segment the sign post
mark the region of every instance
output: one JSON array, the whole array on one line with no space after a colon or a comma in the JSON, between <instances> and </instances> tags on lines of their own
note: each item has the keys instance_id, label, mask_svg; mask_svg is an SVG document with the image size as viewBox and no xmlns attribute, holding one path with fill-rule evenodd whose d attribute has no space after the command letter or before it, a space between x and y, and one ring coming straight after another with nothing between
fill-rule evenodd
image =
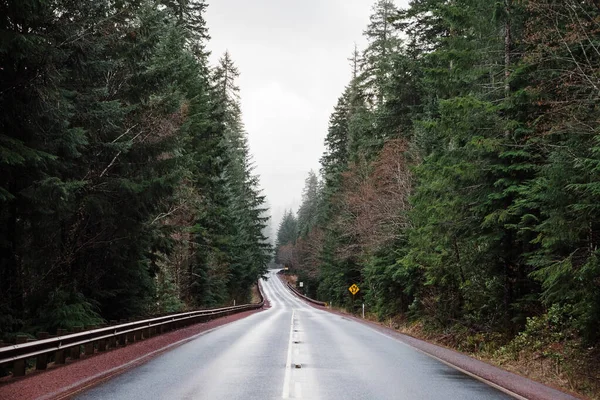
<instances>
[{"instance_id":1,"label":"sign post","mask_svg":"<svg viewBox=\"0 0 600 400\"><path fill-rule=\"evenodd\" d=\"M352 307L354 313L355 296L360 290L360 289L356 284L352 284L348 289L352 295Z\"/></svg>"}]
</instances>

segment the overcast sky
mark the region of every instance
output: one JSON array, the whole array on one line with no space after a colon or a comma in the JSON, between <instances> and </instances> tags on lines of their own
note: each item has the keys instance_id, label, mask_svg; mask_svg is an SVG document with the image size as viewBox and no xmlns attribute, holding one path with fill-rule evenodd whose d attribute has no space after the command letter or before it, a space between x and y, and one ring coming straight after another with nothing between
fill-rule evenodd
<instances>
[{"instance_id":1,"label":"overcast sky","mask_svg":"<svg viewBox=\"0 0 600 400\"><path fill-rule=\"evenodd\" d=\"M291 208L297 212L305 179L310 170L319 171L319 160L323 152L329 117L337 100L350 78L349 58L356 43L363 48L362 32L368 24L373 0L209 0L206 18L211 38L209 45L213 64L227 49L241 72L239 83L241 91L243 118L249 137L250 147L263 188L272 210L273 226L277 226L284 210Z\"/></svg>"}]
</instances>

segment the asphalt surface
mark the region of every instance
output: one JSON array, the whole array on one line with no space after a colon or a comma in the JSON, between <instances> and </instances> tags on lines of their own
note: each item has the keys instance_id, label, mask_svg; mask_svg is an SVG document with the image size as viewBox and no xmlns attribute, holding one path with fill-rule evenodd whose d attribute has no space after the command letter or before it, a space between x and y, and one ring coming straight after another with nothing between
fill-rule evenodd
<instances>
[{"instance_id":1,"label":"asphalt surface","mask_svg":"<svg viewBox=\"0 0 600 400\"><path fill-rule=\"evenodd\" d=\"M289 398L318 399L478 399L511 399L511 397L416 350L405 343L383 334L368 326L348 318L311 307L292 295L273 273L263 285L263 290L271 305L270 309L212 330L187 343L117 377L79 395L77 399L195 399L260 400Z\"/></svg>"}]
</instances>

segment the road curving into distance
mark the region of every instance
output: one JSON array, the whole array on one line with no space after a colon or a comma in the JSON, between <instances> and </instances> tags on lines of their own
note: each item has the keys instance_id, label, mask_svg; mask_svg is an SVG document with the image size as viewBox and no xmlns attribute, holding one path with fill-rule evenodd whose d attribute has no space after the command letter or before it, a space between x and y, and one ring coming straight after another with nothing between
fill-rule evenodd
<instances>
[{"instance_id":1,"label":"road curving into distance","mask_svg":"<svg viewBox=\"0 0 600 400\"><path fill-rule=\"evenodd\" d=\"M263 290L271 305L270 309L220 327L151 360L79 395L76 399L219 399L234 400L303 399L378 399L469 399L478 400L515 398L455 369L378 330L349 318L312 307L294 296L271 271L268 281L263 281Z\"/></svg>"}]
</instances>

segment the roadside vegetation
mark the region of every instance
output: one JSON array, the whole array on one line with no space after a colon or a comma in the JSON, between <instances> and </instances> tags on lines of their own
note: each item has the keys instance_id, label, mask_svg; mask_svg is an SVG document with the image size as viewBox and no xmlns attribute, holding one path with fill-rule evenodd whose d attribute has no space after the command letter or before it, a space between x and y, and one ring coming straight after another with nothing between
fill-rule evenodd
<instances>
[{"instance_id":1,"label":"roadside vegetation","mask_svg":"<svg viewBox=\"0 0 600 400\"><path fill-rule=\"evenodd\" d=\"M369 312L382 321L393 321L407 331L480 356L550 384L600 399L598 375L600 328L600 151L599 145L600 7L596 1L557 0L413 0L407 9L398 9L392 0L377 0L364 34L369 45L350 56L352 78L332 111L319 173L309 173L298 212L287 211L277 234L277 261L291 268L305 284L309 296L352 311L364 302ZM347 288L354 282L362 289L354 301Z\"/></svg>"}]
</instances>

